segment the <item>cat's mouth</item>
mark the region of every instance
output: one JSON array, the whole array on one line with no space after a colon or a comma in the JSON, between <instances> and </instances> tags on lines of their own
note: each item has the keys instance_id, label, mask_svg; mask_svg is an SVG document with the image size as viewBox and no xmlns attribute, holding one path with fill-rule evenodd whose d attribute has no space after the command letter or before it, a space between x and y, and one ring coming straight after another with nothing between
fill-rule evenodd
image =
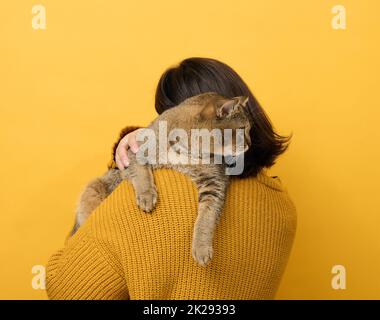
<instances>
[{"instance_id":1,"label":"cat's mouth","mask_svg":"<svg viewBox=\"0 0 380 320\"><path fill-rule=\"evenodd\" d=\"M224 155L224 159L225 163L229 166L231 166L237 163L237 159L244 156L245 152L248 150L248 146L246 146L243 152L239 152L234 154L230 154Z\"/></svg>"},{"instance_id":2,"label":"cat's mouth","mask_svg":"<svg viewBox=\"0 0 380 320\"><path fill-rule=\"evenodd\" d=\"M232 155L228 155L224 157L224 160L226 164L230 166L230 165L234 165L236 163L236 159L237 157Z\"/></svg>"}]
</instances>

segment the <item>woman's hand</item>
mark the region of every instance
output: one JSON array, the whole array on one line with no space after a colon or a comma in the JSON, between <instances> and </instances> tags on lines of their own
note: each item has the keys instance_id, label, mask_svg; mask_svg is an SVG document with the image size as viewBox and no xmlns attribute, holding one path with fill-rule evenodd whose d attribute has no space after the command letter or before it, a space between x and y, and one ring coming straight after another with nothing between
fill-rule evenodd
<instances>
[{"instance_id":1,"label":"woman's hand","mask_svg":"<svg viewBox=\"0 0 380 320\"><path fill-rule=\"evenodd\" d=\"M135 154L138 150L138 144L136 140L136 136L139 130L143 130L140 128L125 135L120 141L116 149L115 156L115 160L118 167L120 171L129 166L129 160L127 154L127 150L130 149Z\"/></svg>"}]
</instances>

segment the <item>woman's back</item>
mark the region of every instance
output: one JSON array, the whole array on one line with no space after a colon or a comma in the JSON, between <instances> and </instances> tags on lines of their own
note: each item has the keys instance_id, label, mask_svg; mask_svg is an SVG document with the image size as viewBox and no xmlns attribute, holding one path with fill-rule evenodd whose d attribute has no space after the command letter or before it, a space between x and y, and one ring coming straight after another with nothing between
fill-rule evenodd
<instances>
[{"instance_id":1,"label":"woman's back","mask_svg":"<svg viewBox=\"0 0 380 320\"><path fill-rule=\"evenodd\" d=\"M54 254L47 265L47 291L50 298L55 299L267 299L273 298L277 289L289 255L295 232L296 222L296 212L293 204L278 180L260 173L257 178L233 179L229 187L224 210L214 238L214 257L207 267L201 267L196 264L191 255L191 243L194 222L197 214L198 197L196 188L189 178L173 170L162 169L154 172L159 198L156 208L151 214L144 213L136 207L133 188L127 181L123 182L95 211L75 235L66 242L65 248Z\"/></svg>"}]
</instances>

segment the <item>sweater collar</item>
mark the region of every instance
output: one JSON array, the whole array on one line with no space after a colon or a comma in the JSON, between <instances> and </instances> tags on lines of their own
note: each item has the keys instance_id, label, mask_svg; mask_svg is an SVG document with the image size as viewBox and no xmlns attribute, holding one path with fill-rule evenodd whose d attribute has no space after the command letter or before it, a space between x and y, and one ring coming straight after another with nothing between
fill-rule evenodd
<instances>
[{"instance_id":1,"label":"sweater collar","mask_svg":"<svg viewBox=\"0 0 380 320\"><path fill-rule=\"evenodd\" d=\"M261 170L258 174L256 178L259 182L264 184L273 189L281 191L284 191L284 188L280 179L278 176L269 176L266 171L267 170Z\"/></svg>"}]
</instances>

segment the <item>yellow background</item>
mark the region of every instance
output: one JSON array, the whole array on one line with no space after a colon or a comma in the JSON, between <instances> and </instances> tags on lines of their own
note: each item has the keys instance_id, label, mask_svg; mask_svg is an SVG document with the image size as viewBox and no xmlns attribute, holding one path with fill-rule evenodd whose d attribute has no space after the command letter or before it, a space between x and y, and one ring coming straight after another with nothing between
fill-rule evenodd
<instances>
[{"instance_id":1,"label":"yellow background","mask_svg":"<svg viewBox=\"0 0 380 320\"><path fill-rule=\"evenodd\" d=\"M126 125L146 125L155 115L153 106L155 86L161 73L169 66L189 56L215 57L231 65L246 80L280 132L286 134L293 132L294 136L290 149L271 171L281 177L298 208L298 229L293 251L278 294L279 299L303 299L380 298L379 173L379 79L380 33L377 16L380 11L380 2L376 0L336 1L324 0L206 1L202 0L184 1L101 1L87 0L47 1L7 0L0 3L0 131L1 135L0 224L0 299L45 299L45 291L31 289L32 266L46 263L49 256L62 245L65 237L72 225L76 200L81 189L89 179L103 172L109 159L110 149L120 129ZM337 264L345 265L347 272L347 290L333 290L331 286L331 267ZM44 3L47 11L47 30L32 30L32 4ZM338 3L347 8L347 30L333 30L331 8Z\"/></svg>"}]
</instances>

